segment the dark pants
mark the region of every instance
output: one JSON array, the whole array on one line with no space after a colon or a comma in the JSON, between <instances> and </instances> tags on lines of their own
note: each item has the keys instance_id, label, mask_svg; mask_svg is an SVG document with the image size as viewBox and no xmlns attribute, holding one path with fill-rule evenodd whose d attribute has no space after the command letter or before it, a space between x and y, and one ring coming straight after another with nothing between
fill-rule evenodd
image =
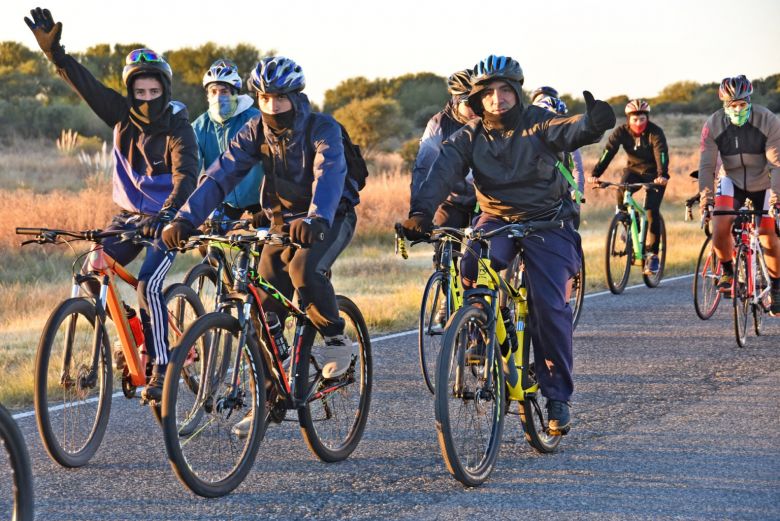
<instances>
[{"instance_id":1,"label":"dark pants","mask_svg":"<svg viewBox=\"0 0 780 521\"><path fill-rule=\"evenodd\" d=\"M354 233L357 218L353 210L343 215L337 216L322 241L315 242L310 248L300 249L269 245L265 246L261 255L258 270L259 274L274 286L286 297L292 299L296 289L302 301L302 306L313 324L323 336L335 336L343 333L345 325L344 320L340 318L334 290L327 274L339 254L347 247ZM275 299L260 291L262 304L265 311L275 311L283 322L287 311ZM271 232L279 232L272 226Z\"/></svg>"},{"instance_id":2,"label":"dark pants","mask_svg":"<svg viewBox=\"0 0 780 521\"><path fill-rule=\"evenodd\" d=\"M102 241L104 251L122 265L128 265L145 247L146 255L138 275L137 296L144 336L144 341L148 355L152 358L155 364L164 365L168 363L168 314L162 291L164 279L172 264L175 257L175 252L168 251L160 239L155 240L152 246L137 245L130 242L120 242L121 237L113 237ZM137 224L138 215L123 213L116 216L105 231L114 230L134 229Z\"/></svg>"},{"instance_id":3,"label":"dark pants","mask_svg":"<svg viewBox=\"0 0 780 521\"><path fill-rule=\"evenodd\" d=\"M646 189L644 207L647 213L648 225L648 230L645 242L645 251L655 254L659 251L661 226L660 221L657 217L660 213L660 207L665 191L665 186L652 189ZM654 181L658 174L654 172L649 172L642 174L624 168L620 183L648 183ZM624 190L620 188L617 192L617 203L618 207L622 207ZM631 189L632 194L639 189Z\"/></svg>"},{"instance_id":4,"label":"dark pants","mask_svg":"<svg viewBox=\"0 0 780 521\"><path fill-rule=\"evenodd\" d=\"M536 375L543 395L549 399L569 401L573 393L572 312L566 294L568 280L579 270L581 261L581 239L569 222L564 228L536 232L528 237L518 240L502 237L494 237L490 242L490 257L492 267L497 271L506 268L522 248L525 265L525 279L530 304L528 328L533 344ZM477 256L468 250L463 259L461 267L464 278L475 281L477 274ZM474 225L474 229L494 230L508 223L494 216L482 214ZM470 244L470 248L479 253L479 244Z\"/></svg>"}]
</instances>

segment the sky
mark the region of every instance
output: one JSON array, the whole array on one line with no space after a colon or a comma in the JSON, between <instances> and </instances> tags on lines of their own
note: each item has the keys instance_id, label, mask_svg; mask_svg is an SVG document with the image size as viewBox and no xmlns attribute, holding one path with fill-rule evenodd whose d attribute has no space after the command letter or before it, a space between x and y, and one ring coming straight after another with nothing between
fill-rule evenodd
<instances>
[{"instance_id":1,"label":"sky","mask_svg":"<svg viewBox=\"0 0 780 521\"><path fill-rule=\"evenodd\" d=\"M579 97L586 88L602 99L626 93L630 98L656 96L666 85L683 80L705 83L740 74L756 79L780 72L780 0L705 1L673 0L532 1L520 0L465 1L403 0L381 3L368 0L283 0L275 2L253 2L182 0L148 2L81 0L50 0L44 5L63 26L62 42L69 51L82 51L94 44L142 42L159 52L209 42L231 46L243 42L292 58L302 66L307 80L306 92L313 101L321 103L325 91L354 76L389 78L415 72L431 72L444 76L473 65L490 54L507 55L517 59L524 70L526 89L546 84ZM23 20L35 3L5 0L0 7L0 40L15 40L37 49L36 42Z\"/></svg>"}]
</instances>

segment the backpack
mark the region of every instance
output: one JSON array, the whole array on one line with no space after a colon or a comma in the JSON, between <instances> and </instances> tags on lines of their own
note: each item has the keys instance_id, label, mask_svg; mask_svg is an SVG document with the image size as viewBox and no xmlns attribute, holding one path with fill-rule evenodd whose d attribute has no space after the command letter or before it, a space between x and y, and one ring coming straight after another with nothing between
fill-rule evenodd
<instances>
[{"instance_id":1,"label":"backpack","mask_svg":"<svg viewBox=\"0 0 780 521\"><path fill-rule=\"evenodd\" d=\"M366 162L362 155L360 147L353 143L345 127L336 121L339 126L341 133L347 170L347 177L352 179L356 182L358 191L362 190L366 184L366 179L369 174ZM306 146L311 147L312 143L312 129L316 115L313 114L309 119L306 131ZM312 155L315 152L312 147Z\"/></svg>"}]
</instances>

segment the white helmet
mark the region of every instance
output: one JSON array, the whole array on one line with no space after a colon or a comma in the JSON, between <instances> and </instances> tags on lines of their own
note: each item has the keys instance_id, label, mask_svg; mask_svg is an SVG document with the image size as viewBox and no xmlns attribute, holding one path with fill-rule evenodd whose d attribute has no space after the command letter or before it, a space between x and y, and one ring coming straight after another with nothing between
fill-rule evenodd
<instances>
[{"instance_id":1,"label":"white helmet","mask_svg":"<svg viewBox=\"0 0 780 521\"><path fill-rule=\"evenodd\" d=\"M219 59L213 63L204 75L202 82L203 87L207 87L211 83L218 82L227 84L233 87L237 90L240 90L242 86L242 80L238 73L236 65L228 60L224 59Z\"/></svg>"}]
</instances>

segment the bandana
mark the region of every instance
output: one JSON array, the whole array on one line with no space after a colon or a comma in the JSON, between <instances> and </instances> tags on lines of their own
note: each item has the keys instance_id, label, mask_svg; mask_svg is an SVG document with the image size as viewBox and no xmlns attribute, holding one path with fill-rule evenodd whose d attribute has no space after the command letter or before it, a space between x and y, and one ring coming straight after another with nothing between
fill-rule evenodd
<instances>
[{"instance_id":1,"label":"bandana","mask_svg":"<svg viewBox=\"0 0 780 521\"><path fill-rule=\"evenodd\" d=\"M732 124L739 127L743 126L749 118L752 110L752 105L750 102L744 109L740 110L731 107L724 103L724 110L731 123Z\"/></svg>"},{"instance_id":2,"label":"bandana","mask_svg":"<svg viewBox=\"0 0 780 521\"><path fill-rule=\"evenodd\" d=\"M211 119L219 123L223 123L232 117L237 108L237 95L229 95L209 96L209 107L208 111Z\"/></svg>"},{"instance_id":3,"label":"bandana","mask_svg":"<svg viewBox=\"0 0 780 521\"><path fill-rule=\"evenodd\" d=\"M645 130L648 124L648 120L645 120L643 123L639 124L635 124L629 123L629 127L632 133L637 136L642 134Z\"/></svg>"},{"instance_id":4,"label":"bandana","mask_svg":"<svg viewBox=\"0 0 780 521\"><path fill-rule=\"evenodd\" d=\"M295 111L291 109L285 112L273 114L269 114L264 112L262 114L262 119L272 131L279 132L292 128L294 121Z\"/></svg>"}]
</instances>

